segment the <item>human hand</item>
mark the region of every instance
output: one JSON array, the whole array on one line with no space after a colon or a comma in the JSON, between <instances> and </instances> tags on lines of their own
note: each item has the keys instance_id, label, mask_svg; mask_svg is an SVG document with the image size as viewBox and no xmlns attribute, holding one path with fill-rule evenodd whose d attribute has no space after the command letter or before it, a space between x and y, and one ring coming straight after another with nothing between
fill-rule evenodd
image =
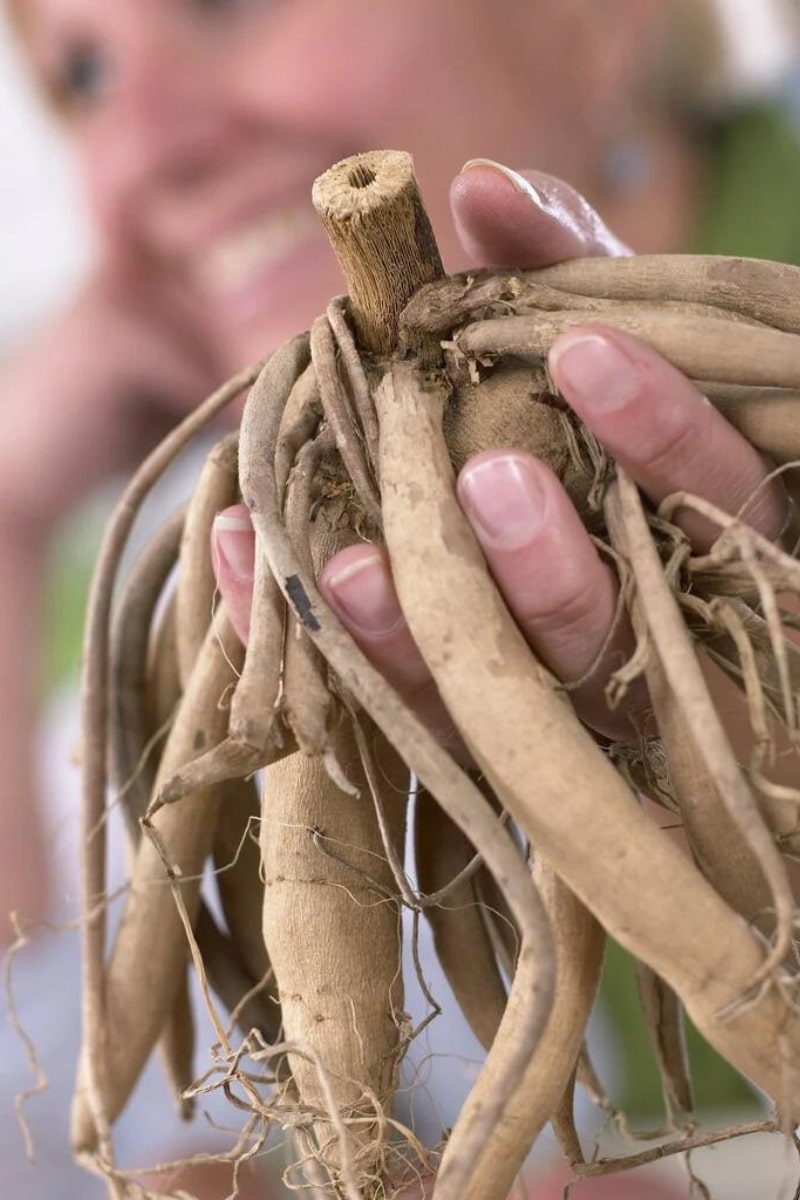
<instances>
[{"instance_id":1,"label":"human hand","mask_svg":"<svg viewBox=\"0 0 800 1200\"><path fill-rule=\"evenodd\" d=\"M627 715L608 709L604 689L609 676L634 650L630 626L615 621L618 590L616 575L599 555L559 481L541 461L513 449L486 450L469 460L458 475L457 494L505 602L537 656L564 682L583 680L571 693L579 717L602 734L622 739L632 732ZM594 323L571 331L556 340L549 357L549 371L561 394L607 450L655 502L678 490L694 492L734 513L766 478L764 459L715 411L685 377L639 341ZM628 253L585 201L564 182L532 172L522 177L479 163L458 176L451 191L454 218L466 250L483 265L539 267L571 257ZM321 592L367 656L430 728L447 737L452 731L431 678L403 619L384 550L360 543L332 557L320 579ZM220 590L238 633L246 639L252 588L253 537L246 511L239 507L219 516L213 544ZM762 486L747 511L749 523L768 538L777 537L785 522L786 496L778 481ZM677 514L698 550L713 541L714 531L695 514ZM644 702L643 683L627 699Z\"/></svg>"},{"instance_id":2,"label":"human hand","mask_svg":"<svg viewBox=\"0 0 800 1200\"><path fill-rule=\"evenodd\" d=\"M217 373L203 344L173 298L159 293L128 272L106 270L90 281L70 308L51 322L0 371L0 522L45 534L56 519L102 479L135 464L178 418L210 390Z\"/></svg>"}]
</instances>

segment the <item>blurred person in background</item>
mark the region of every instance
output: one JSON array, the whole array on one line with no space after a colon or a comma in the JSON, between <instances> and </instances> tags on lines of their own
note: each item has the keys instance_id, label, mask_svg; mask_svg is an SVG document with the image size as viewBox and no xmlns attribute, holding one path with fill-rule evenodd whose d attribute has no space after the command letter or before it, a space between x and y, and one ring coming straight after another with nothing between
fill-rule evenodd
<instances>
[{"instance_id":1,"label":"blurred person in background","mask_svg":"<svg viewBox=\"0 0 800 1200\"><path fill-rule=\"evenodd\" d=\"M582 254L716 250L800 261L800 162L789 89L782 90L796 43L795 8L785 0L451 0L394 0L380 5L354 0L69 0L12 0L10 11L29 62L78 159L100 247L94 271L67 311L52 319L0 371L0 763L0 915L14 908L34 920L59 913L36 794L33 750L43 584L51 539L61 517L104 480L129 471L161 434L223 378L307 326L341 285L339 273L310 203L310 184L330 163L359 150L391 146L411 151L447 270L477 264L535 266ZM527 636L561 677L577 676L592 658L614 603L609 580L586 552L564 509L560 531L582 573L568 578L551 563L485 533L501 514L510 526L542 482L534 461L512 481L484 454L478 470L462 476L462 499L511 607L546 581L592 596L594 626L553 593L539 615L528 613ZM681 410L700 450L675 457L659 487L687 487L730 507L762 477L761 461L652 355L614 341L602 360L576 335L556 377L581 416L592 424L591 404L578 381L589 376L622 386L622 370L649 370L657 383L647 441L653 455L670 432L670 412ZM392 591L382 570L360 572L356 591L339 592L330 569L328 596L368 648L375 648ZM228 530L217 535L222 584L232 604L247 595L249 534ZM624 444L624 430L599 429L647 490L658 491L642 447ZM780 527L786 499L778 485L763 491L762 528ZM588 1200L609 1188L602 1182L581 1188ZM210 1196L225 1193L222 1184L198 1181ZM572 629L551 620L558 611L569 613ZM623 1087L636 1099L637 1069ZM515 175L496 162L535 170Z\"/></svg>"}]
</instances>

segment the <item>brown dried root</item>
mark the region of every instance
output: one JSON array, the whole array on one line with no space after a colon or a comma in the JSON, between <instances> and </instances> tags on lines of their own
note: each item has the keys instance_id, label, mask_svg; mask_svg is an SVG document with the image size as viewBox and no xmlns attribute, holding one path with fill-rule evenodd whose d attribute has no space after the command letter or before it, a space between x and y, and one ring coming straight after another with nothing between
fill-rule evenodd
<instances>
[{"instance_id":1,"label":"brown dried root","mask_svg":"<svg viewBox=\"0 0 800 1200\"><path fill-rule=\"evenodd\" d=\"M800 402L800 390L788 388L755 388L737 385L706 382L698 386L728 421L735 426L744 437L778 463L796 462L800 457L800 434L797 423L797 407Z\"/></svg>"},{"instance_id":2,"label":"brown dried root","mask_svg":"<svg viewBox=\"0 0 800 1200\"><path fill-rule=\"evenodd\" d=\"M238 434L230 434L221 440L206 458L188 509L180 547L180 568L176 591L176 614L177 652L181 685L185 688L211 622L216 585L209 549L213 519L219 511L235 503L238 492Z\"/></svg>"},{"instance_id":3,"label":"brown dried root","mask_svg":"<svg viewBox=\"0 0 800 1200\"><path fill-rule=\"evenodd\" d=\"M347 380L354 417L355 433L363 443L369 471L375 480L379 480L379 430L368 379L351 329L346 317L346 297L333 300L329 305L326 313L338 350L341 363Z\"/></svg>"},{"instance_id":4,"label":"brown dried root","mask_svg":"<svg viewBox=\"0 0 800 1200\"><path fill-rule=\"evenodd\" d=\"M748 1136L755 1133L781 1133L779 1124L773 1120L760 1120L705 1132L688 1132L681 1137L636 1153L615 1157L597 1157L588 1162L572 1164L575 1176L580 1179L610 1174L626 1170L632 1170L676 1154L686 1154L691 1151L739 1137Z\"/></svg>"},{"instance_id":5,"label":"brown dried root","mask_svg":"<svg viewBox=\"0 0 800 1200\"><path fill-rule=\"evenodd\" d=\"M333 698L328 685L327 666L296 620L289 618L286 625L281 710L299 748L306 754L324 757L329 751L329 727L333 710ZM330 438L326 430L299 451L287 483L284 513L287 533L306 570L315 571L309 531L312 527L313 488L317 471L325 454L330 451ZM336 537L336 520L330 524L328 513L314 529L315 540L326 544L317 546L318 556L322 559L345 543ZM342 518L342 529L347 526Z\"/></svg>"},{"instance_id":6,"label":"brown dried root","mask_svg":"<svg viewBox=\"0 0 800 1200\"><path fill-rule=\"evenodd\" d=\"M756 259L689 255L643 256L614 260L600 258L567 262L536 272L536 278L561 289L583 295L644 303L670 300L711 305L719 309L738 312L777 329L800 334L800 267Z\"/></svg>"},{"instance_id":7,"label":"brown dried root","mask_svg":"<svg viewBox=\"0 0 800 1200\"><path fill-rule=\"evenodd\" d=\"M495 1040L506 1006L507 994L471 878L462 875L474 858L474 850L469 842L446 816L433 798L422 792L417 797L415 812L415 857L419 886L423 893L445 892L434 903L426 896L425 913L432 930L437 956L456 999L473 1032L487 1052Z\"/></svg>"},{"instance_id":8,"label":"brown dried root","mask_svg":"<svg viewBox=\"0 0 800 1200\"><path fill-rule=\"evenodd\" d=\"M304 1108L312 1116L318 1158L335 1180L339 1178L346 1158L365 1195L379 1195L388 1150L382 1112L390 1110L405 1023L402 1007L399 906L349 721L345 716L332 735L336 758L354 788L346 792L337 787L320 760L295 754L267 769L260 831L265 885L263 919L264 938L278 983L286 1038L315 1053L312 1061L290 1054L289 1065ZM403 763L385 749L382 766L390 785L383 796L394 845L403 845L405 805ZM326 1111L331 1104L340 1117L341 1129L332 1128ZM303 950L309 928L318 931L319 941ZM322 1068L330 1093L329 1101L320 1093Z\"/></svg>"},{"instance_id":9,"label":"brown dried root","mask_svg":"<svg viewBox=\"0 0 800 1200\"><path fill-rule=\"evenodd\" d=\"M668 756L673 784L692 847L708 879L737 912L775 938L774 947L750 983L754 986L778 967L788 955L793 935L794 899L783 862L732 751L702 675L677 605L664 576L635 485L619 470L619 482L610 493L607 508L610 529L617 548L627 554L636 584L633 611L653 645L646 673L651 699Z\"/></svg>"},{"instance_id":10,"label":"brown dried root","mask_svg":"<svg viewBox=\"0 0 800 1200\"><path fill-rule=\"evenodd\" d=\"M585 1162L585 1157L575 1120L574 1107L577 1082L577 1065L573 1071L559 1104L551 1116L551 1127L564 1157L569 1164Z\"/></svg>"},{"instance_id":11,"label":"brown dried root","mask_svg":"<svg viewBox=\"0 0 800 1200\"><path fill-rule=\"evenodd\" d=\"M210 532L215 513L234 502L237 495L237 458L238 434L225 436L209 454L182 523L179 553L180 568L177 587L169 614L168 632L174 637L174 700L177 704L179 691L186 686L210 623L215 583L209 552ZM194 1078L194 1019L191 1007L187 962L159 1045L183 1118L188 1119L192 1112L192 1102L184 1096ZM161 644L155 652L159 695L153 698L163 710L157 713L157 730L170 718L172 705L167 709L171 688L169 647ZM137 817L142 817L149 803L155 778L155 763L152 772L141 778L141 802Z\"/></svg>"},{"instance_id":12,"label":"brown dried root","mask_svg":"<svg viewBox=\"0 0 800 1200\"><path fill-rule=\"evenodd\" d=\"M175 803L198 787L250 774L294 749L280 718L282 652L284 635L284 611L276 584L261 551L257 549L255 562L254 601L247 652L241 674L231 698L227 736L222 741L163 781L159 799L164 803ZM284 411L297 382L304 398L313 401L314 395L303 384L303 372L309 361L309 337L302 335L292 340L273 355L259 375L250 394L264 424L264 433L260 443L265 456L258 461L258 469L273 460ZM242 488L246 486L245 474L250 467L242 462Z\"/></svg>"},{"instance_id":13,"label":"brown dried root","mask_svg":"<svg viewBox=\"0 0 800 1200\"><path fill-rule=\"evenodd\" d=\"M141 822L150 801L163 744L180 694L174 627L174 595L151 636L151 626L160 594L174 564L184 522L184 513L179 511L150 544L132 570L115 609L111 643L111 711L112 715L111 774L124 814L131 845L135 852L141 840ZM212 988L232 1013L245 996L269 971L260 931L261 894L252 906L260 951L253 976L245 976L232 943L218 931L213 919L201 900L196 933ZM193 1080L193 1019L187 987L181 982L159 1044L165 1067L184 1117L190 1116L192 1104L186 1094ZM251 877L260 888L257 846L251 842L253 853L227 860L222 908L237 927L237 940L247 964L247 942L241 927L246 917L240 897L243 884L232 875ZM256 1015L251 1003L243 1020L257 1026L274 1039L277 1035L280 1011L273 996ZM225 797L222 803L222 826L227 832L237 812L237 799Z\"/></svg>"},{"instance_id":14,"label":"brown dried root","mask_svg":"<svg viewBox=\"0 0 800 1200\"><path fill-rule=\"evenodd\" d=\"M555 995L551 1016L517 1089L510 1095L500 1119L470 1179L464 1200L505 1200L529 1150L544 1125L553 1117L570 1085L599 981L605 942L603 930L578 898L563 884L543 860L536 861L534 879L549 916L555 943ZM458 1153L457 1134L471 1108L481 1103L482 1091L476 1085L466 1103L464 1111L446 1149L441 1170L445 1170L449 1155ZM512 1019L501 1025L500 1036L512 1043L516 1033Z\"/></svg>"},{"instance_id":15,"label":"brown dried root","mask_svg":"<svg viewBox=\"0 0 800 1200\"><path fill-rule=\"evenodd\" d=\"M83 1088L95 1133L104 1152L110 1150L108 1116L104 1097L108 1094L107 1067L104 1060L106 1021L104 952L105 936L105 829L106 749L108 729L107 687L109 664L108 631L115 574L123 548L139 508L147 494L182 449L259 375L261 363L235 376L194 411L150 455L127 488L107 527L90 593L86 623L82 689L83 741L82 900L85 917L82 938L83 1034L85 1072Z\"/></svg>"},{"instance_id":16,"label":"brown dried root","mask_svg":"<svg viewBox=\"0 0 800 1200\"><path fill-rule=\"evenodd\" d=\"M602 310L602 324L634 335L649 345L685 374L696 380L728 381L764 387L800 387L800 337L773 329L743 324L735 324L735 338L730 337L731 323L723 319L676 313L660 308L637 306L635 311ZM491 362L504 356L512 356L535 365L541 363L555 339L567 330L597 320L599 316L591 309L506 318L473 323L458 335L455 344L459 351L482 362Z\"/></svg>"},{"instance_id":17,"label":"brown dried root","mask_svg":"<svg viewBox=\"0 0 800 1200\"><path fill-rule=\"evenodd\" d=\"M356 429L354 415L349 409L346 395L339 373L335 356L333 335L327 315L317 319L311 330L311 351L325 417L332 432L342 461L360 499L365 512L376 527L380 528L380 501Z\"/></svg>"},{"instance_id":18,"label":"brown dried root","mask_svg":"<svg viewBox=\"0 0 800 1200\"><path fill-rule=\"evenodd\" d=\"M111 777L123 810L131 849L135 852L141 839L141 820L147 809L160 758L161 746L178 697L177 660L170 652L175 646L159 645L157 683L148 671L151 625L164 585L177 560L179 545L185 526L185 511L179 511L152 540L132 571L115 610L111 636ZM159 1041L159 1053L182 1119L189 1120L192 1115L192 1103L183 1095L194 1079L195 1028L186 973L186 967ZM174 611L171 604L161 622L161 632L174 633Z\"/></svg>"},{"instance_id":19,"label":"brown dried root","mask_svg":"<svg viewBox=\"0 0 800 1200\"><path fill-rule=\"evenodd\" d=\"M273 1016L270 1032L272 1039L276 1041L280 1014L269 961L262 935L262 916L264 893L259 845L260 798L255 779L235 779L219 785L220 804L213 844L213 857L216 884L226 925L249 982L244 991L261 984L263 997L270 1005ZM210 980L215 991L213 975ZM243 993L234 1002L241 1000Z\"/></svg>"},{"instance_id":20,"label":"brown dried root","mask_svg":"<svg viewBox=\"0 0 800 1200\"><path fill-rule=\"evenodd\" d=\"M165 583L176 562L185 516L183 510L168 521L146 549L132 570L114 612L110 644L110 776L123 808L128 834L133 845L139 845L140 821L149 803L160 753L154 738L165 733L160 727L170 712L153 711L148 666L148 655L154 614Z\"/></svg>"},{"instance_id":21,"label":"brown dried root","mask_svg":"<svg viewBox=\"0 0 800 1200\"><path fill-rule=\"evenodd\" d=\"M671 988L643 963L636 962L636 977L643 1015L659 1069L665 1106L670 1123L693 1124L694 1103L692 1081L685 1040L682 1004Z\"/></svg>"},{"instance_id":22,"label":"brown dried root","mask_svg":"<svg viewBox=\"0 0 800 1200\"><path fill-rule=\"evenodd\" d=\"M154 1044L175 994L185 953L184 928L166 881L165 863L169 863L190 913L197 913L201 872L212 847L219 793L207 788L178 805L166 806L144 818L148 836L139 844L129 894L104 983L100 1061L91 1028L85 1041L73 1111L72 1140L77 1151L92 1150L105 1129L123 1107ZM232 664L242 651L225 618L208 632L165 746L156 784L197 753L198 747L216 744L224 735L227 714L218 706L233 678Z\"/></svg>"}]
</instances>

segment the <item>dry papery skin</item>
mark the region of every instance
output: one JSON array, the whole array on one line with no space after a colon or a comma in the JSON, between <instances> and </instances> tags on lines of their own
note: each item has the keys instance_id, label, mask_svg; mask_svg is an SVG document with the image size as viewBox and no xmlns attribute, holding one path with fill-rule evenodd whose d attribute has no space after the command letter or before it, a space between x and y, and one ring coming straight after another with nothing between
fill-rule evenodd
<instances>
[{"instance_id":1,"label":"dry papery skin","mask_svg":"<svg viewBox=\"0 0 800 1200\"><path fill-rule=\"evenodd\" d=\"M800 1040L794 898L786 865L800 845L795 767L800 671L794 626L800 567L788 544L768 544L744 520L682 494L653 511L552 390L545 368L547 349L562 329L589 319L635 333L696 381L752 443L776 460L792 493L792 464L800 455L800 270L775 263L681 257L578 261L544 270L445 278L406 154L382 151L338 164L315 184L314 198L350 288L305 332L203 403L142 466L111 521L98 564L87 623L84 693L84 1030L72 1125L75 1154L120 1197L147 1195L136 1175L115 1166L112 1129L156 1043L185 1112L223 1089L242 1128L228 1160L255 1159L275 1128L285 1131L287 1183L318 1196L376 1200L422 1191L438 1200L505 1200L540 1129L551 1120L576 1178L619 1169L761 1128L786 1132L800 1122ZM579 722L564 687L537 660L508 615L454 494L454 473L469 455L493 445L520 447L547 459L622 581L620 616L630 616L638 648L608 686L616 705L643 675L652 707L627 742L608 745ZM573 1090L590 1079L582 1046L609 934L636 959L643 1010L661 1072L671 1140L607 1161L582 1144L572 1117ZM414 934L426 918L454 995L487 1058L455 1125L440 1146L426 1147L392 1115L400 1062L419 1034L402 1008L401 915L406 907ZM467 767L435 738L360 652L316 589L320 570L333 552L362 539L386 545L405 618L470 757ZM249 393L240 431L213 450L187 512L172 519L119 588L119 559L141 501L178 452L241 392ZM723 1056L772 1100L773 1114L757 1125L697 1133L683 1031L684 1013ZM256 533L256 574L250 640L244 653L216 601L207 550L214 511L240 499L249 505ZM109 956L105 948L105 808L119 797L129 815L131 884ZM733 745L707 685L707 663L739 693L752 736ZM187 964L196 973L218 1037L200 1064L192 1050ZM671 516L692 505L721 530L711 550L697 557ZM667 837L640 802L643 791L683 827L690 854ZM225 922L215 919L199 884L206 862L212 862ZM417 866L405 860L409 773L420 786L411 806Z\"/></svg>"}]
</instances>

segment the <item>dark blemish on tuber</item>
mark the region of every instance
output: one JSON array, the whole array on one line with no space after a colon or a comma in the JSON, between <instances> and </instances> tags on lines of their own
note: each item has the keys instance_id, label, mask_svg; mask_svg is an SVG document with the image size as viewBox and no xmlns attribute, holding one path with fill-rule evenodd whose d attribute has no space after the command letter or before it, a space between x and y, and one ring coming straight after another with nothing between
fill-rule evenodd
<instances>
[{"instance_id":1,"label":"dark blemish on tuber","mask_svg":"<svg viewBox=\"0 0 800 1200\"><path fill-rule=\"evenodd\" d=\"M305 628L312 632L320 631L320 624L315 616L309 599L298 576L293 575L285 578L285 589L298 618Z\"/></svg>"}]
</instances>

